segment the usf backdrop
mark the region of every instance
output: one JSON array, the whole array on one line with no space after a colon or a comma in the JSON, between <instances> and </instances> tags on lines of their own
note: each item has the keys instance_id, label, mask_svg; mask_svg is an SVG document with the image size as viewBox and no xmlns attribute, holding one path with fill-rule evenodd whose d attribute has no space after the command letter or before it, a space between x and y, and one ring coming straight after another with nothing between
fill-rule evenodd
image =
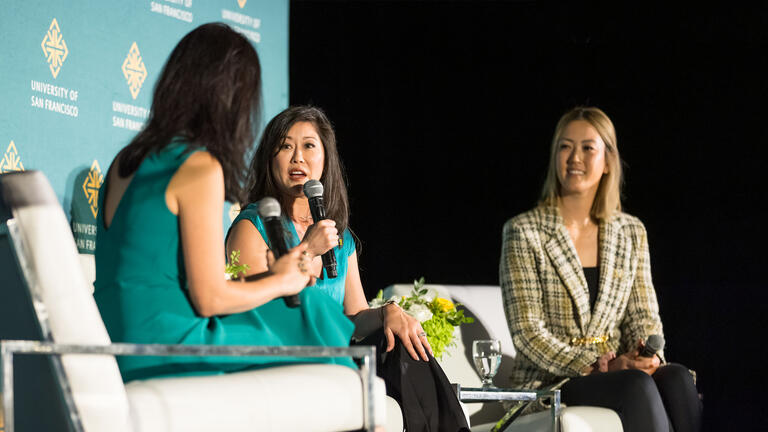
<instances>
[{"instance_id":1,"label":"usf backdrop","mask_svg":"<svg viewBox=\"0 0 768 432\"><path fill-rule=\"evenodd\" d=\"M0 9L0 173L33 169L43 171L50 181L70 221L80 254L93 254L95 243L98 192L110 163L116 154L142 127L148 117L154 84L167 58L178 41L193 28L208 22L224 22L246 36L258 51L262 65L264 120L268 120L288 105L288 0L88 0L76 1L27 0L4 2ZM231 209L228 204L223 217L225 227L229 226Z\"/></svg>"}]
</instances>

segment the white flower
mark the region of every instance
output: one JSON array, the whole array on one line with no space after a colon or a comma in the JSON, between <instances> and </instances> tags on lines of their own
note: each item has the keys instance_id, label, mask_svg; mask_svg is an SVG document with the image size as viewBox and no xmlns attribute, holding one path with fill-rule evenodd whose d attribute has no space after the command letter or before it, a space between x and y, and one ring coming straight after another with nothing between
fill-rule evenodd
<instances>
[{"instance_id":1,"label":"white flower","mask_svg":"<svg viewBox=\"0 0 768 432\"><path fill-rule=\"evenodd\" d=\"M424 322L432 318L433 314L426 305L418 304L414 304L405 312L418 320L420 322Z\"/></svg>"}]
</instances>

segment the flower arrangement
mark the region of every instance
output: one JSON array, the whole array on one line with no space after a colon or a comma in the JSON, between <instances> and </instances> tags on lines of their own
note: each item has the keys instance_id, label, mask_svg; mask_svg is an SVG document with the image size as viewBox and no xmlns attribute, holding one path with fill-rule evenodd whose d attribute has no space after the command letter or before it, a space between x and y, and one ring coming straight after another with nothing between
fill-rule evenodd
<instances>
[{"instance_id":1,"label":"flower arrangement","mask_svg":"<svg viewBox=\"0 0 768 432\"><path fill-rule=\"evenodd\" d=\"M230 255L229 262L225 266L225 279L230 280L234 280L239 279L241 272L244 276L250 267L248 264L239 264L240 254L240 250L233 250Z\"/></svg>"},{"instance_id":2,"label":"flower arrangement","mask_svg":"<svg viewBox=\"0 0 768 432\"><path fill-rule=\"evenodd\" d=\"M424 278L422 277L418 280L414 280L414 286L410 295L398 298L394 296L390 299L396 303L407 313L420 321L424 330L435 357L441 358L447 348L455 345L454 328L462 324L475 322L473 318L464 316L464 310L457 309L460 303L455 304L447 299L436 296L432 297L424 286ZM388 301L383 298L383 291L380 290L375 298L368 304L372 307L380 307Z\"/></svg>"}]
</instances>

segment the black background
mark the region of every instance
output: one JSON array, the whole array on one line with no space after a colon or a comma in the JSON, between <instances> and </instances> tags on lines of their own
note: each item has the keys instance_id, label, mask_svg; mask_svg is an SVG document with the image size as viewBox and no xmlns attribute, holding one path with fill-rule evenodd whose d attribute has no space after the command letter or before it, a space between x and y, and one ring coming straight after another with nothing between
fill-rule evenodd
<instances>
[{"instance_id":1,"label":"black background","mask_svg":"<svg viewBox=\"0 0 768 432\"><path fill-rule=\"evenodd\" d=\"M768 141L765 101L768 94L768 12L764 6L701 6L677 10L637 3L637 7L620 9L593 4L554 5L542 2L313 2L291 1L290 38L290 103L314 104L324 108L334 123L349 182L352 227L362 241L361 274L368 297L387 285L424 276L429 284L497 284L502 223L535 205L545 173L551 135L559 115L577 104L595 105L606 111L617 127L620 154L626 163L623 207L646 223L651 249L652 269L667 340L667 357L697 370L705 402L706 430L755 430L768 423L765 405L766 287L766 161L761 152Z\"/></svg>"}]
</instances>

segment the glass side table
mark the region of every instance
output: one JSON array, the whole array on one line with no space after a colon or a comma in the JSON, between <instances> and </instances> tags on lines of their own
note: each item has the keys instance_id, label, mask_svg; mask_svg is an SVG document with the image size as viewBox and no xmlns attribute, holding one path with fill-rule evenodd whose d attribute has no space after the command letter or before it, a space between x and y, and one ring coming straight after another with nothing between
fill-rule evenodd
<instances>
[{"instance_id":1,"label":"glass side table","mask_svg":"<svg viewBox=\"0 0 768 432\"><path fill-rule=\"evenodd\" d=\"M526 390L499 388L463 387L459 384L452 384L455 392L459 400L464 403L477 403L492 402L517 401L518 403L513 406L496 425L499 430L503 430L517 418L527 405L540 399L549 398L551 402L550 408L552 431L559 432L559 421L561 405L560 400L560 389L536 390Z\"/></svg>"}]
</instances>

